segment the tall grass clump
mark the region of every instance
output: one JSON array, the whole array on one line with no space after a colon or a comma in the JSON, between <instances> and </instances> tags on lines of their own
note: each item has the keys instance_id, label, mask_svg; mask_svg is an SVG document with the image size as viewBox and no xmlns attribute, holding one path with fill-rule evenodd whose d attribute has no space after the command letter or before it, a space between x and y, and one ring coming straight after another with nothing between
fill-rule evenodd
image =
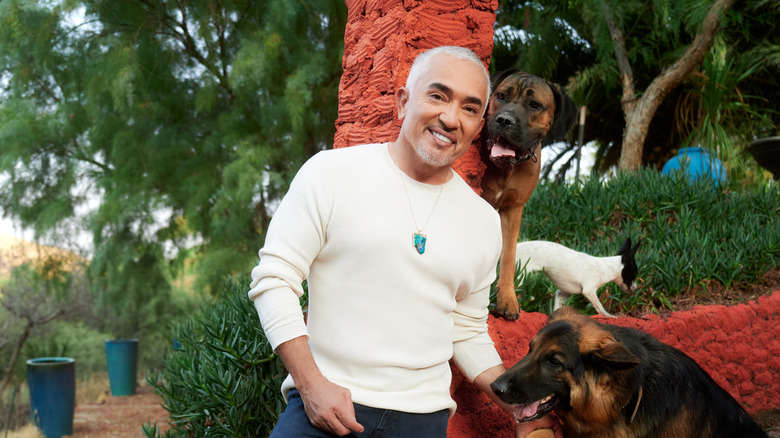
<instances>
[{"instance_id":1,"label":"tall grass clump","mask_svg":"<svg viewBox=\"0 0 780 438\"><path fill-rule=\"evenodd\" d=\"M163 407L170 412L171 429L162 432L153 424L144 425L143 430L146 437L199 437L210 436L261 437L268 436L284 406L279 389L285 374L281 361L273 352L264 334L252 303L246 296L247 287L240 287L232 280L227 286L222 298L214 304L202 308L198 315L178 325L175 336L182 347L167 356L162 370L149 375L146 380L163 400Z\"/></svg>"},{"instance_id":2,"label":"tall grass clump","mask_svg":"<svg viewBox=\"0 0 780 438\"><path fill-rule=\"evenodd\" d=\"M714 281L726 287L757 282L766 273L780 265L780 187L775 183L746 188L737 188L726 183L717 185L704 177L691 182L682 172L666 177L653 169L644 169L634 173L622 173L609 180L593 178L579 184L564 184L546 181L540 183L524 210L520 240L545 240L558 242L573 249L597 256L615 255L623 241L629 237L635 242L641 238L642 243L636 257L639 268L638 289L631 297L614 285L607 286L608 296L619 304L620 310L627 312L638 306L651 308L670 307L669 298L699 287L704 290ZM518 266L519 297L523 310L550 312L555 288L545 277L527 274Z\"/></svg>"}]
</instances>

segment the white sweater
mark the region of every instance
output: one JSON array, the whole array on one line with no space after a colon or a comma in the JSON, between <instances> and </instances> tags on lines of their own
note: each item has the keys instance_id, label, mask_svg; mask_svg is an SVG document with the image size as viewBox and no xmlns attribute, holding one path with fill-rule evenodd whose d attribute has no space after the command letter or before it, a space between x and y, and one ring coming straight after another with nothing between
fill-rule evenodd
<instances>
[{"instance_id":1,"label":"white sweater","mask_svg":"<svg viewBox=\"0 0 780 438\"><path fill-rule=\"evenodd\" d=\"M306 334L317 366L330 381L349 389L356 404L415 413L428 413L447 408L453 414L456 406L450 395L451 372L448 362L451 357L470 380L501 362L487 331L489 288L494 279L501 246L500 222L496 212L456 174L444 187L423 234L428 235L425 253L419 254L413 245L414 224L409 198L418 224L423 227L442 186L419 183L402 173L391 160L387 144L373 144L320 152L303 165L272 219L258 265L253 270L249 298L253 300L271 347ZM303 280L308 279L309 305L306 323L299 301ZM285 395L295 385L289 375L281 387ZM408 199L401 179L408 189Z\"/></svg>"}]
</instances>

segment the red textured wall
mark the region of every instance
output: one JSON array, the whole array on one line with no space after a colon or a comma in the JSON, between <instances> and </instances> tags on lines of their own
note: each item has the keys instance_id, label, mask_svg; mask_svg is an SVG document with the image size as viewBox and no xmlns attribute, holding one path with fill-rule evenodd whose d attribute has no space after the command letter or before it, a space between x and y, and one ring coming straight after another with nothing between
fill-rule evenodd
<instances>
[{"instance_id":1,"label":"red textured wall","mask_svg":"<svg viewBox=\"0 0 780 438\"><path fill-rule=\"evenodd\" d=\"M687 311L674 312L666 318L650 315L640 318L620 317L616 319L593 317L601 322L642 330L688 354L724 388L752 414L780 407L780 295L780 290L752 302L726 307L721 305L699 306ZM491 403L487 397L470 384L455 369L452 389L458 408L449 425L448 438L513 437L513 425L508 415ZM546 314L522 312L518 321L511 322L489 316L490 333L506 367L512 366L527 353L529 341L548 320Z\"/></svg>"},{"instance_id":2,"label":"red textured wall","mask_svg":"<svg viewBox=\"0 0 780 438\"><path fill-rule=\"evenodd\" d=\"M426 49L444 45L455 45L471 48L488 65L493 46L493 28L498 0L347 0L348 19L345 31L345 46L342 65L344 72L339 85L339 107L334 144L336 148L376 142L392 141L396 138L400 126L395 109L394 91L403 85L415 56ZM475 142L466 154L453 167L477 192L484 171Z\"/></svg>"}]
</instances>

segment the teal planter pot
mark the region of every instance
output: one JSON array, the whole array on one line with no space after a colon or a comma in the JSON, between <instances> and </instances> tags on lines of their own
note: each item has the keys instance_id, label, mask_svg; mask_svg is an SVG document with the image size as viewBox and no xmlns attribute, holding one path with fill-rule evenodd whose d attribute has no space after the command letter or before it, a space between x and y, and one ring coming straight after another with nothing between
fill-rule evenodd
<instances>
[{"instance_id":1,"label":"teal planter pot","mask_svg":"<svg viewBox=\"0 0 780 438\"><path fill-rule=\"evenodd\" d=\"M73 358L59 357L44 357L26 360L27 379L30 395L31 416L34 423L46 438L57 438L73 434L73 422L75 407L75 362Z\"/></svg>"},{"instance_id":2,"label":"teal planter pot","mask_svg":"<svg viewBox=\"0 0 780 438\"><path fill-rule=\"evenodd\" d=\"M135 394L135 388L137 379L138 339L120 339L118 340L109 340L105 341L106 356L111 394L113 396L127 396Z\"/></svg>"},{"instance_id":3,"label":"teal planter pot","mask_svg":"<svg viewBox=\"0 0 780 438\"><path fill-rule=\"evenodd\" d=\"M689 148L683 148L679 150L677 155L666 162L662 169L662 175L668 175L674 172L681 171L685 173L691 181L701 177L705 177L711 179L716 185L721 182L725 181L726 173L721 161L713 155L711 155L707 149L700 147L693 147Z\"/></svg>"}]
</instances>

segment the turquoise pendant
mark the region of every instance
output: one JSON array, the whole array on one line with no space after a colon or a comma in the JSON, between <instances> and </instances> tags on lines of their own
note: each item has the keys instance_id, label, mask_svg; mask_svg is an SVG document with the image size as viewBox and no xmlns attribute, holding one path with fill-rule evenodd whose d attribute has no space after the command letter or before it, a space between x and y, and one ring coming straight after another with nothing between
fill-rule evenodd
<instances>
[{"instance_id":1,"label":"turquoise pendant","mask_svg":"<svg viewBox=\"0 0 780 438\"><path fill-rule=\"evenodd\" d=\"M414 233L413 238L413 244L419 254L424 254L427 239L425 235L417 233Z\"/></svg>"}]
</instances>

